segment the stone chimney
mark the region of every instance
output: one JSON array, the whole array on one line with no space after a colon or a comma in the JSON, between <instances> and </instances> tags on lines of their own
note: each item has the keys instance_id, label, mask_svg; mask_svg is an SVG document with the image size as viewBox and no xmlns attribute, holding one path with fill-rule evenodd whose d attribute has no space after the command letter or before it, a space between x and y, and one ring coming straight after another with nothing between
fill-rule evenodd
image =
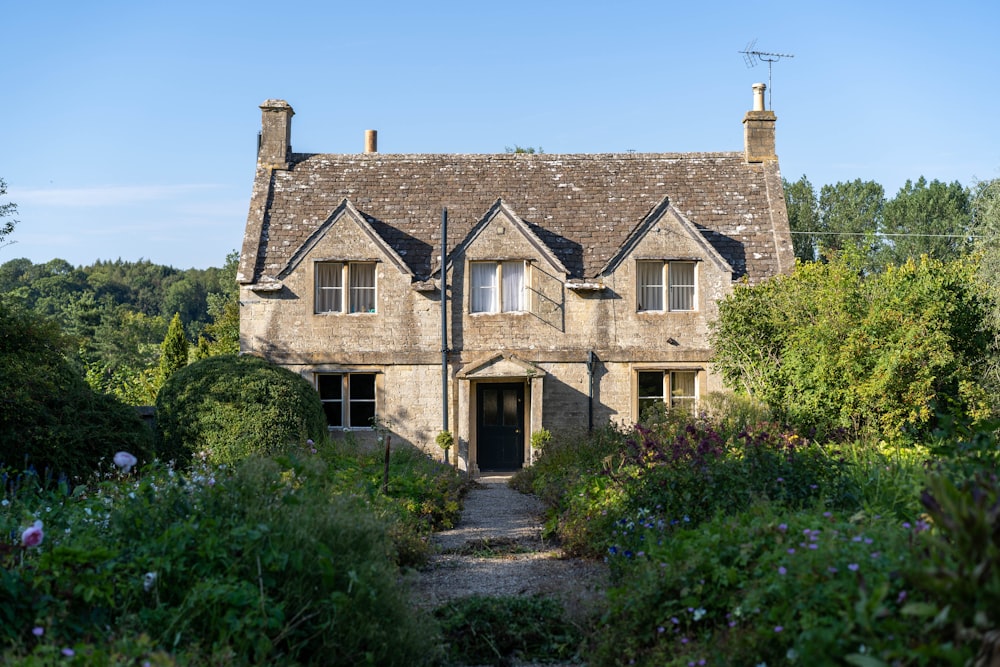
<instances>
[{"instance_id":1,"label":"stone chimney","mask_svg":"<svg viewBox=\"0 0 1000 667\"><path fill-rule=\"evenodd\" d=\"M748 163L757 163L776 160L775 137L775 129L776 117L773 111L765 110L764 95L766 84L762 83L753 83L754 98L753 109L747 112L744 120L745 158Z\"/></svg>"},{"instance_id":2,"label":"stone chimney","mask_svg":"<svg viewBox=\"0 0 1000 667\"><path fill-rule=\"evenodd\" d=\"M365 131L365 146L364 153L377 153L377 131L372 129Z\"/></svg>"},{"instance_id":3,"label":"stone chimney","mask_svg":"<svg viewBox=\"0 0 1000 667\"><path fill-rule=\"evenodd\" d=\"M262 111L262 127L258 149L258 166L268 166L274 169L288 169L291 150L290 140L291 124L291 119L294 114L292 107L285 100L267 99L260 107Z\"/></svg>"}]
</instances>

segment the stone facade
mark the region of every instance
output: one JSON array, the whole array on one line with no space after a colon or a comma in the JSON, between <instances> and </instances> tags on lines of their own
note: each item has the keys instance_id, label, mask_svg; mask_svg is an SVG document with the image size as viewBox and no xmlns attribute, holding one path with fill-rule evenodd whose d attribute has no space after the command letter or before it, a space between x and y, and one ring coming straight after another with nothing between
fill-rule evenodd
<instances>
[{"instance_id":1,"label":"stone facade","mask_svg":"<svg viewBox=\"0 0 1000 667\"><path fill-rule=\"evenodd\" d=\"M319 387L336 426L370 438L370 424L360 422L374 412L401 439L435 452L434 438L443 426L440 257L442 208L449 210L446 252L448 423L458 444L451 453L459 468L516 467L531 461L530 434L544 427L556 433L585 429L611 420L635 422L642 395L662 373L664 401L693 389L697 398L722 387L711 369L708 333L719 302L737 280L758 281L791 269L794 260L773 139L774 113L760 110L747 112L744 151L730 153L575 155L518 154L470 155L303 154L290 151L291 106L277 99L264 103L261 149L239 268L242 353L257 354L297 371ZM519 295L510 311L480 312L472 292L491 286L499 293ZM662 302L652 308L640 306L646 294L661 293L649 273L662 270ZM338 275L336 309L320 305L332 274ZM495 284L474 277L474 266L485 275L495 275ZM365 307L353 313L356 287Z\"/></svg>"}]
</instances>

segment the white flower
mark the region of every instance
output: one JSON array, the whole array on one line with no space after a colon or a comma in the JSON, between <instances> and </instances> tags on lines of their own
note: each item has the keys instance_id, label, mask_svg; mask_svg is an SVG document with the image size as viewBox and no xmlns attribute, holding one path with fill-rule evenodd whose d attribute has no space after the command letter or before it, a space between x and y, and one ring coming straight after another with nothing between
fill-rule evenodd
<instances>
[{"instance_id":1,"label":"white flower","mask_svg":"<svg viewBox=\"0 0 1000 667\"><path fill-rule=\"evenodd\" d=\"M134 467L137 463L137 459L130 453L123 451L119 451L114 456L113 460L115 465L121 469L123 473L129 473L132 467Z\"/></svg>"},{"instance_id":2,"label":"white flower","mask_svg":"<svg viewBox=\"0 0 1000 667\"><path fill-rule=\"evenodd\" d=\"M1 501L0 502L0 506L8 506L9 504L9 500L6 499L6 498Z\"/></svg>"},{"instance_id":3,"label":"white flower","mask_svg":"<svg viewBox=\"0 0 1000 667\"><path fill-rule=\"evenodd\" d=\"M151 591L155 584L157 577L157 572L147 572L144 577L143 585L144 591L148 592Z\"/></svg>"}]
</instances>

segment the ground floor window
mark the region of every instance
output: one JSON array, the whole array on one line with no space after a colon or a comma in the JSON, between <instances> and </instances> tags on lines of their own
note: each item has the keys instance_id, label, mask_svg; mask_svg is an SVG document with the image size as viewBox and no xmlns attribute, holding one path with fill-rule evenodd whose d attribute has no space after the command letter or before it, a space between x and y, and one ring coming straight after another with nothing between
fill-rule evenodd
<instances>
[{"instance_id":1,"label":"ground floor window","mask_svg":"<svg viewBox=\"0 0 1000 667\"><path fill-rule=\"evenodd\" d=\"M697 399L697 371L675 370L646 370L638 372L638 413L640 417L652 406L664 403L670 408L682 409L693 413L696 407Z\"/></svg>"},{"instance_id":2,"label":"ground floor window","mask_svg":"<svg viewBox=\"0 0 1000 667\"><path fill-rule=\"evenodd\" d=\"M376 410L375 373L323 373L316 375L316 383L329 428L372 428Z\"/></svg>"}]
</instances>

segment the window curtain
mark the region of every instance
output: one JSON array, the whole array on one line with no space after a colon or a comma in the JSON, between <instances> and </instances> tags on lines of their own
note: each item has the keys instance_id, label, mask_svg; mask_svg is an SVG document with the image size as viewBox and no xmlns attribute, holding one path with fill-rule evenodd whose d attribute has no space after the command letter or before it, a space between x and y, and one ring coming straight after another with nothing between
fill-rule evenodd
<instances>
[{"instance_id":1,"label":"window curtain","mask_svg":"<svg viewBox=\"0 0 1000 667\"><path fill-rule=\"evenodd\" d=\"M638 276L638 310L643 311L663 311L663 262L639 262L637 266Z\"/></svg>"},{"instance_id":2,"label":"window curtain","mask_svg":"<svg viewBox=\"0 0 1000 667\"><path fill-rule=\"evenodd\" d=\"M316 312L341 312L343 287L342 282L342 263L318 263L316 267Z\"/></svg>"},{"instance_id":3,"label":"window curtain","mask_svg":"<svg viewBox=\"0 0 1000 667\"><path fill-rule=\"evenodd\" d=\"M477 262L471 264L471 312L495 312L496 272L497 264L490 262Z\"/></svg>"},{"instance_id":4,"label":"window curtain","mask_svg":"<svg viewBox=\"0 0 1000 667\"><path fill-rule=\"evenodd\" d=\"M349 272L351 313L364 313L375 312L376 301L375 296L375 264L351 264Z\"/></svg>"},{"instance_id":5,"label":"window curtain","mask_svg":"<svg viewBox=\"0 0 1000 667\"><path fill-rule=\"evenodd\" d=\"M672 262L669 266L669 308L673 311L689 311L694 310L695 282L695 264L691 262Z\"/></svg>"},{"instance_id":6,"label":"window curtain","mask_svg":"<svg viewBox=\"0 0 1000 667\"><path fill-rule=\"evenodd\" d=\"M517 312L525 310L524 305L524 288L525 266L524 261L510 261L502 263L502 312Z\"/></svg>"}]
</instances>

